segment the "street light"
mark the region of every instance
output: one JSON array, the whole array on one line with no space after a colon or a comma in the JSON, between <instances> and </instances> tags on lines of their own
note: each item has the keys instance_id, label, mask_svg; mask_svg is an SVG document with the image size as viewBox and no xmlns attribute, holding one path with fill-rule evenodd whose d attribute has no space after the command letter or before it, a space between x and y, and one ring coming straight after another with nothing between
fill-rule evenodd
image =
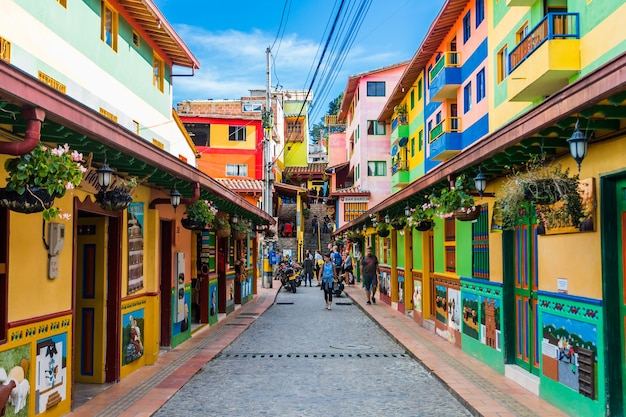
<instances>
[{"instance_id":1,"label":"street light","mask_svg":"<svg viewBox=\"0 0 626 417\"><path fill-rule=\"evenodd\" d=\"M390 218L388 214L386 214L384 218L385 223L388 224L390 223Z\"/></svg>"},{"instance_id":2,"label":"street light","mask_svg":"<svg viewBox=\"0 0 626 417\"><path fill-rule=\"evenodd\" d=\"M110 185L112 176L114 172L107 163L105 158L105 160L101 167L97 171L97 177L99 186L101 190L104 190Z\"/></svg>"},{"instance_id":3,"label":"street light","mask_svg":"<svg viewBox=\"0 0 626 417\"><path fill-rule=\"evenodd\" d=\"M411 214L411 209L409 205L407 203L407 205L404 210L404 213L406 217L409 217Z\"/></svg>"},{"instance_id":4,"label":"street light","mask_svg":"<svg viewBox=\"0 0 626 417\"><path fill-rule=\"evenodd\" d=\"M475 178L474 177L474 182L476 190L478 191L481 199L482 199L483 193L485 191L487 182L487 178L482 172L481 168L479 166L479 172Z\"/></svg>"},{"instance_id":5,"label":"street light","mask_svg":"<svg viewBox=\"0 0 626 417\"><path fill-rule=\"evenodd\" d=\"M239 220L239 216L237 214L233 214L231 217L231 223L233 224L237 224Z\"/></svg>"},{"instance_id":6,"label":"street light","mask_svg":"<svg viewBox=\"0 0 626 417\"><path fill-rule=\"evenodd\" d=\"M173 207L175 212L176 212L176 208L180 205L180 202L182 194L177 190L175 185L175 187L170 193L170 200L171 204Z\"/></svg>"},{"instance_id":7,"label":"street light","mask_svg":"<svg viewBox=\"0 0 626 417\"><path fill-rule=\"evenodd\" d=\"M578 167L578 171L580 172L581 165L582 161L585 157L587 152L588 139L579 129L579 120L577 120L574 131L571 137L567 141L569 145L570 151L573 158L577 163Z\"/></svg>"}]
</instances>

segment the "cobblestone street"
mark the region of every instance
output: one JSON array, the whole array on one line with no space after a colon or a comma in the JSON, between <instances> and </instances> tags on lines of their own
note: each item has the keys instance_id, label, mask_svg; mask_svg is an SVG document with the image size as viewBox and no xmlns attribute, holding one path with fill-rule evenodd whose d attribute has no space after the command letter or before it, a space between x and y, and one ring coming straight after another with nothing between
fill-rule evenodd
<instances>
[{"instance_id":1,"label":"cobblestone street","mask_svg":"<svg viewBox=\"0 0 626 417\"><path fill-rule=\"evenodd\" d=\"M395 342L346 296L334 299L332 311L326 311L322 293L318 287L299 287L296 295L280 290L274 304L261 316L249 315L243 317L254 320L253 324L218 356L206 365L154 415L159 416L312 416L467 416L471 415L452 395L399 345Z\"/></svg>"}]
</instances>

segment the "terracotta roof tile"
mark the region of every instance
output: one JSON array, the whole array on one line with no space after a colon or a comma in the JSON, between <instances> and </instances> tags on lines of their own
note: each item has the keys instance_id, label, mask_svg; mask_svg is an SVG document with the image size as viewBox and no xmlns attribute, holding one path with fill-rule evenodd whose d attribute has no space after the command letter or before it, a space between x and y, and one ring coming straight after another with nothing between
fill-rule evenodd
<instances>
[{"instance_id":1,"label":"terracotta roof tile","mask_svg":"<svg viewBox=\"0 0 626 417\"><path fill-rule=\"evenodd\" d=\"M215 180L227 188L235 192L261 192L263 189L263 181L259 180L251 179L242 179L220 178L215 178Z\"/></svg>"},{"instance_id":2,"label":"terracotta roof tile","mask_svg":"<svg viewBox=\"0 0 626 417\"><path fill-rule=\"evenodd\" d=\"M312 163L307 166L293 166L285 167L283 173L296 174L294 175L301 174L324 174L327 167L327 163Z\"/></svg>"},{"instance_id":3,"label":"terracotta roof tile","mask_svg":"<svg viewBox=\"0 0 626 417\"><path fill-rule=\"evenodd\" d=\"M349 196L369 196L371 195L370 191L364 190L362 190L358 187L352 187L348 188L345 188L336 190L330 193L330 197Z\"/></svg>"}]
</instances>

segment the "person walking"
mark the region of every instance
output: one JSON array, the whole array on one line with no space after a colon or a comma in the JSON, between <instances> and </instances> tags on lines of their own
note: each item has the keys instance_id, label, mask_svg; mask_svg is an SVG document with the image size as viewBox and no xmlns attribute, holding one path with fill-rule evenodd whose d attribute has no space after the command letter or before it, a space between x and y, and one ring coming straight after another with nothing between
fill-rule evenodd
<instances>
[{"instance_id":1,"label":"person walking","mask_svg":"<svg viewBox=\"0 0 626 417\"><path fill-rule=\"evenodd\" d=\"M306 287L308 281L309 286L312 286L313 266L313 259L312 255L309 254L309 255L305 257L303 264L304 272L304 286Z\"/></svg>"},{"instance_id":2,"label":"person walking","mask_svg":"<svg viewBox=\"0 0 626 417\"><path fill-rule=\"evenodd\" d=\"M330 255L335 268L335 276L337 279L342 272L343 259L340 252L339 253L338 246L334 245L332 251Z\"/></svg>"},{"instance_id":3,"label":"person walking","mask_svg":"<svg viewBox=\"0 0 626 417\"><path fill-rule=\"evenodd\" d=\"M323 255L324 263L321 269L321 288L324 292L324 296L326 303L326 308L331 311L332 300L332 296L333 288L335 277L334 266L330 259L330 254L326 253Z\"/></svg>"},{"instance_id":4,"label":"person walking","mask_svg":"<svg viewBox=\"0 0 626 417\"><path fill-rule=\"evenodd\" d=\"M314 215L311 221L312 230L312 234L315 235L317 235L319 225L317 215Z\"/></svg>"},{"instance_id":5,"label":"person walking","mask_svg":"<svg viewBox=\"0 0 626 417\"><path fill-rule=\"evenodd\" d=\"M354 283L353 278L353 265L352 258L349 251L346 250L344 255L343 264L343 271L345 275L345 279L347 284L352 284Z\"/></svg>"},{"instance_id":6,"label":"person walking","mask_svg":"<svg viewBox=\"0 0 626 417\"><path fill-rule=\"evenodd\" d=\"M376 303L375 299L376 289L378 282L377 278L380 273L378 258L372 254L372 247L367 247L366 254L362 259L360 264L361 266L361 275L364 281L364 286L367 300L367 304Z\"/></svg>"},{"instance_id":7,"label":"person walking","mask_svg":"<svg viewBox=\"0 0 626 417\"><path fill-rule=\"evenodd\" d=\"M321 268L324 263L323 257L318 249L317 251L316 249L314 257L315 271L315 276L318 282L317 287L321 286Z\"/></svg>"}]
</instances>

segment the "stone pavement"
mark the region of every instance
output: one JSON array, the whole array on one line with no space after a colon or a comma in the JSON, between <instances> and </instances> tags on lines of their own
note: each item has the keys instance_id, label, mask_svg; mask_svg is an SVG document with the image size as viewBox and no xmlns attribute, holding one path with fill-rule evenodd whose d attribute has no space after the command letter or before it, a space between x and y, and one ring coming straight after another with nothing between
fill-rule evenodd
<instances>
[{"instance_id":1,"label":"stone pavement","mask_svg":"<svg viewBox=\"0 0 626 417\"><path fill-rule=\"evenodd\" d=\"M322 348L330 343L323 332L315 333L312 345L298 350L291 345L289 328L284 329L284 349L279 350L257 335L253 340L241 334L273 304L273 312L289 306L278 304L287 297L303 303L302 291L316 292L315 297L323 297L317 288L300 288L297 294L282 293L274 305L278 289L275 281L273 289L258 288L258 294L253 301L241 307L214 326L202 328L193 335L192 339L160 356L157 365L144 367L67 415L72 416L150 416L163 406L157 415L172 415L169 406L182 403L174 395L204 368L211 369L219 375L219 366L226 372L235 371L242 361L240 356L275 354L276 372L293 370L289 355L312 355L305 360L317 360L316 355L334 354ZM380 302L375 305L366 305L362 287L352 286L345 290L352 300L342 297L339 301L350 305L335 305L332 311L323 310L323 314L339 317L343 310L359 307L385 332L401 345L400 349L390 346L369 346L370 353L382 352L405 367L407 355L413 356L427 371L413 370L410 375L438 379L449 392L475 415L490 416L565 416L560 411L417 324L411 319ZM396 375L390 367L373 368L362 374L350 375L347 380L383 381L386 373L402 383L402 375ZM278 387L271 387L271 396L290 395L297 399L298 391L293 388L302 386L303 382L294 375L291 381ZM393 416L394 408L402 407L403 392L384 393L391 401L381 401L379 411ZM365 346L337 346L337 359L344 354L351 360L361 360ZM255 398L247 386L233 387L221 382L222 389L241 394L238 398ZM308 396L307 405L314 398L325 398L322 391L309 382L314 395ZM253 378L250 382L253 386L262 387L268 383L267 374L257 380ZM332 360L317 361L321 369L333 370ZM312 415L310 410L295 408L291 415ZM271 405L257 411L257 415L272 415ZM361 395L368 393L368 387L356 386ZM175 412L176 415L210 415L191 411L186 414ZM419 415L409 410L403 410L404 415ZM240 336L235 349L229 345ZM337 391L333 397L341 399L342 393ZM219 354L221 360L208 363ZM221 386L210 381L213 390ZM324 410L324 400L316 409ZM259 331L267 331L267 326L261 326ZM467 415L447 412L445 415ZM312 374L310 380L314 381L316 375ZM443 415L438 413L420 415Z\"/></svg>"}]
</instances>

